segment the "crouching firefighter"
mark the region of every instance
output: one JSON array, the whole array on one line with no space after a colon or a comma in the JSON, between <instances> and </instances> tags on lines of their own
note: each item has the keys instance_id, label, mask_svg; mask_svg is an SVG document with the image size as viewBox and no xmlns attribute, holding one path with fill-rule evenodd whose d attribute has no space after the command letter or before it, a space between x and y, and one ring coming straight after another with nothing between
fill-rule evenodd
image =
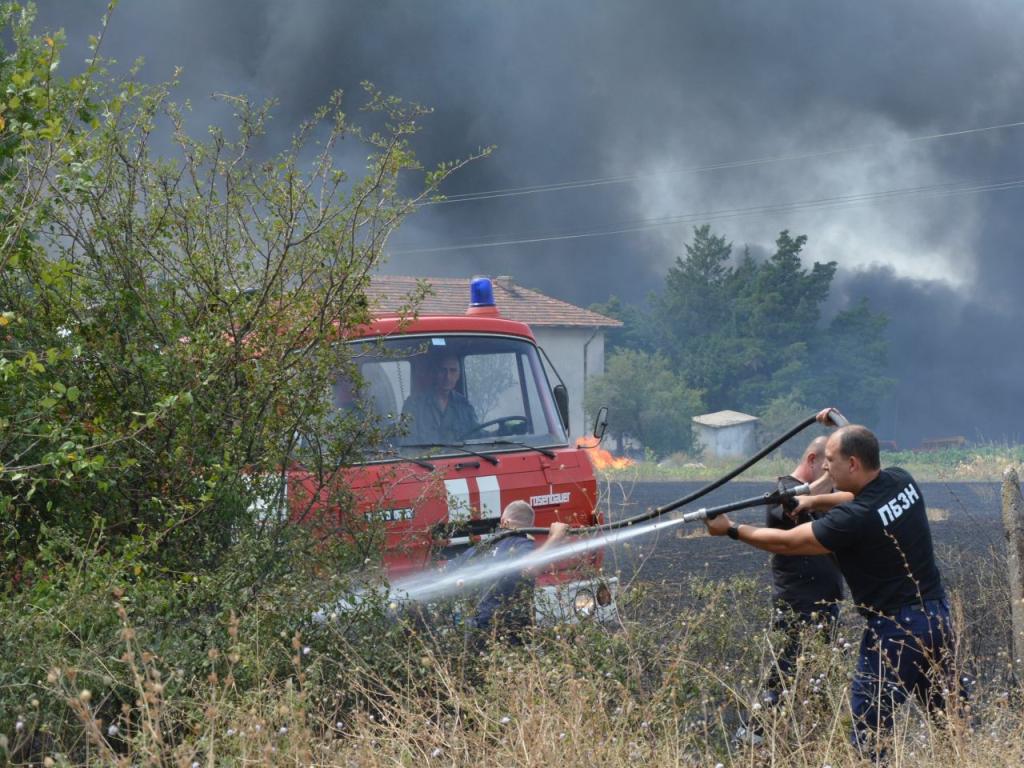
<instances>
[{"instance_id":1,"label":"crouching firefighter","mask_svg":"<svg viewBox=\"0 0 1024 768\"><path fill-rule=\"evenodd\" d=\"M880 468L878 439L864 426L847 425L832 433L825 446L825 466L836 492L800 498L798 510L828 509L822 517L786 530L734 524L724 514L706 522L710 535L725 535L771 553L790 555L819 555L834 553L856 606L867 622L851 687L851 708L855 719L850 741L863 753L879 760L885 756L878 738L892 732L894 710L912 693L939 723L947 708L944 692L957 691L964 697L966 686L951 679L953 629L948 604L934 553L929 523L919 486L903 468ZM831 425L828 408L816 416L822 424Z\"/></svg>"},{"instance_id":2,"label":"crouching firefighter","mask_svg":"<svg viewBox=\"0 0 1024 768\"><path fill-rule=\"evenodd\" d=\"M513 645L522 645L524 630L534 625L534 581L542 566L504 573L487 585L478 601L473 614L467 621L467 627L478 633L478 639L485 637L501 639ZM519 530L534 527L534 509L526 501L513 501L503 509L498 528L512 531L493 545L485 544L472 547L450 563L448 567L462 568L471 561L475 565L489 562L497 572L503 564L514 561L531 553L545 550L563 539L569 528L569 524L556 522L551 525L546 541L538 548L533 536Z\"/></svg>"}]
</instances>

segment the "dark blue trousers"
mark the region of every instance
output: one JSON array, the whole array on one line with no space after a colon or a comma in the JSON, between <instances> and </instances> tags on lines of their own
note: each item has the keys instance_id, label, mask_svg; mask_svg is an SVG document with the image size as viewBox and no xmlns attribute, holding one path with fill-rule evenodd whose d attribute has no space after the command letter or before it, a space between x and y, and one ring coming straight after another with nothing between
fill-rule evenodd
<instances>
[{"instance_id":1,"label":"dark blue trousers","mask_svg":"<svg viewBox=\"0 0 1024 768\"><path fill-rule=\"evenodd\" d=\"M879 734L892 732L894 710L913 694L932 715L945 709L947 692L957 690L964 697L967 691L952 678L952 627L947 600L926 600L925 602L901 608L893 617L870 617L862 639L855 677L851 689L851 706L854 718L854 727L851 740L858 749L874 757L878 756L876 744Z\"/></svg>"}]
</instances>

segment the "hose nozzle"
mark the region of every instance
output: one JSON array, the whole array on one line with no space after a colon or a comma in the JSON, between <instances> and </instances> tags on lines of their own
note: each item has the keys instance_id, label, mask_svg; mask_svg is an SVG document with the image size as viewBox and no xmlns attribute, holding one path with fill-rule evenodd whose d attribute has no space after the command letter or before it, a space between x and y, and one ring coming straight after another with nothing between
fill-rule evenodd
<instances>
[{"instance_id":1,"label":"hose nozzle","mask_svg":"<svg viewBox=\"0 0 1024 768\"><path fill-rule=\"evenodd\" d=\"M844 415L835 408L831 408L828 412L828 419L837 427L842 427L847 426L850 422Z\"/></svg>"},{"instance_id":2,"label":"hose nozzle","mask_svg":"<svg viewBox=\"0 0 1024 768\"><path fill-rule=\"evenodd\" d=\"M702 508L691 512L685 513L680 518L686 522L691 522L702 521L708 519L708 508Z\"/></svg>"},{"instance_id":3,"label":"hose nozzle","mask_svg":"<svg viewBox=\"0 0 1024 768\"><path fill-rule=\"evenodd\" d=\"M765 500L765 504L774 504L783 503L794 498L794 497L810 493L810 484L804 483L787 489L781 487L767 496Z\"/></svg>"},{"instance_id":4,"label":"hose nozzle","mask_svg":"<svg viewBox=\"0 0 1024 768\"><path fill-rule=\"evenodd\" d=\"M728 512L758 506L779 504L784 500L794 496L808 494L810 490L810 484L802 484L789 489L778 489L758 497L747 499L709 508L703 508L683 514L680 519L686 522L691 522L709 520Z\"/></svg>"}]
</instances>

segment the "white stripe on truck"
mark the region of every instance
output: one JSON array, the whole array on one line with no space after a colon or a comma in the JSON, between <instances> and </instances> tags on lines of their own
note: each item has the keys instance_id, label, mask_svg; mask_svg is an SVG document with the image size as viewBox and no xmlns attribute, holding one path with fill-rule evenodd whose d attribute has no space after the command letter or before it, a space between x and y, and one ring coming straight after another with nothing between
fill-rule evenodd
<instances>
[{"instance_id":1,"label":"white stripe on truck","mask_svg":"<svg viewBox=\"0 0 1024 768\"><path fill-rule=\"evenodd\" d=\"M444 480L446 490L449 521L463 521L470 519L470 495L467 479Z\"/></svg>"},{"instance_id":2,"label":"white stripe on truck","mask_svg":"<svg viewBox=\"0 0 1024 768\"><path fill-rule=\"evenodd\" d=\"M490 518L496 518L500 517L502 509L501 504L501 497L499 484L497 476L482 476L477 478L477 483L480 494L480 507L481 517L485 519Z\"/></svg>"}]
</instances>

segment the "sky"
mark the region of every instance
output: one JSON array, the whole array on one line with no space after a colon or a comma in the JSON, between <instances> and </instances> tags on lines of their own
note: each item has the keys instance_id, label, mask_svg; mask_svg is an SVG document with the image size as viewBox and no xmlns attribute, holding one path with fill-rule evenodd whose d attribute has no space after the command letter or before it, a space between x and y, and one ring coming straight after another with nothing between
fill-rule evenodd
<instances>
[{"instance_id":1,"label":"sky","mask_svg":"<svg viewBox=\"0 0 1024 768\"><path fill-rule=\"evenodd\" d=\"M679 3L673 0L364 0L121 0L105 35L103 52L126 65L142 56L144 79L161 82L182 66L180 97L192 99L195 124L224 122L226 114L210 94L222 92L279 99L268 141L284 146L299 122L340 87L357 107L361 81L370 80L384 92L433 107L414 148L428 166L495 145L494 155L465 169L442 190L451 195L527 189L420 209L391 239L385 272L426 276L510 275L519 283L584 306L616 296L638 304L657 289L696 225L706 222L741 250L767 254L780 230L807 235L805 263L835 260L839 266L827 307L829 315L862 298L889 317L890 370L899 384L876 427L880 437L913 447L923 438L959 435L978 441L1024 440L1021 393L1024 380L1024 257L1024 124L1024 81L1024 4L1016 0L740 0ZM86 36L97 31L104 1L39 2L40 28L67 30L66 67L73 68L87 56Z\"/></svg>"}]
</instances>

